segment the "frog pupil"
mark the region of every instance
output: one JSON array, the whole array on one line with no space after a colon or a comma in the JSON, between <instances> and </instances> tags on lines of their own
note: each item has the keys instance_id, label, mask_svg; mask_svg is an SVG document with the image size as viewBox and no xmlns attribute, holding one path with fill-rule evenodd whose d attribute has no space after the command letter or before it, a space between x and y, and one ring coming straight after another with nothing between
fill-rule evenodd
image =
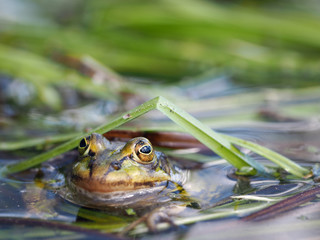
<instances>
[{"instance_id":1,"label":"frog pupil","mask_svg":"<svg viewBox=\"0 0 320 240\"><path fill-rule=\"evenodd\" d=\"M86 145L86 140L83 138L80 142L79 147L83 148L86 147L87 143Z\"/></svg>"},{"instance_id":2,"label":"frog pupil","mask_svg":"<svg viewBox=\"0 0 320 240\"><path fill-rule=\"evenodd\" d=\"M88 155L92 157L95 156L96 153L94 151L90 150L88 154L90 154Z\"/></svg>"},{"instance_id":3,"label":"frog pupil","mask_svg":"<svg viewBox=\"0 0 320 240\"><path fill-rule=\"evenodd\" d=\"M140 152L146 154L152 153L151 152L151 147L149 146L142 146L144 147L140 148Z\"/></svg>"}]
</instances>

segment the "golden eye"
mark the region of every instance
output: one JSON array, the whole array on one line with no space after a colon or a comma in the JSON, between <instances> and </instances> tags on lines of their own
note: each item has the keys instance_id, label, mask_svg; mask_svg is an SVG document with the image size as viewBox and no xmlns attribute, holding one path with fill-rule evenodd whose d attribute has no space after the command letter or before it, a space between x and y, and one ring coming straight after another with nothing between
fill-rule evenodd
<instances>
[{"instance_id":1,"label":"golden eye","mask_svg":"<svg viewBox=\"0 0 320 240\"><path fill-rule=\"evenodd\" d=\"M142 140L138 141L135 147L135 151L137 156L141 162L147 163L152 161L154 157L154 152L152 147L148 140Z\"/></svg>"},{"instance_id":2,"label":"golden eye","mask_svg":"<svg viewBox=\"0 0 320 240\"><path fill-rule=\"evenodd\" d=\"M89 143L89 139L85 138L83 138L80 142L78 148L78 150L80 155L85 155L85 154L87 151L90 144Z\"/></svg>"}]
</instances>

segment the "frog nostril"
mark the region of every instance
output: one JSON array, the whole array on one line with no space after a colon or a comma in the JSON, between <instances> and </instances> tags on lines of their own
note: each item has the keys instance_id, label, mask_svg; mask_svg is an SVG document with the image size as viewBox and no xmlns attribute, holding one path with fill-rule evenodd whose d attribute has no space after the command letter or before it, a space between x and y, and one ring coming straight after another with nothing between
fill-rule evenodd
<instances>
[{"instance_id":1,"label":"frog nostril","mask_svg":"<svg viewBox=\"0 0 320 240\"><path fill-rule=\"evenodd\" d=\"M111 165L115 170L119 170L121 167L121 163L117 161L115 161L111 163Z\"/></svg>"}]
</instances>

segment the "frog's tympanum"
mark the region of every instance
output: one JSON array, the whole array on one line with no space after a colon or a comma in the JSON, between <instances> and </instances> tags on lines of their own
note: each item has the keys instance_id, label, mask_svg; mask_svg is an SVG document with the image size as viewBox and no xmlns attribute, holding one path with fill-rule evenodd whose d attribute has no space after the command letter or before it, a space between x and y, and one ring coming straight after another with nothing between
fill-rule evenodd
<instances>
[{"instance_id":1,"label":"frog's tympanum","mask_svg":"<svg viewBox=\"0 0 320 240\"><path fill-rule=\"evenodd\" d=\"M166 156L162 153L154 150L153 147L148 139L141 137L134 138L126 143L118 142L111 142L99 134L94 133L89 136L81 140L78 147L79 153L79 159L74 165L67 182L69 191L67 199L79 205L97 208L110 207L140 207L162 202L168 201L168 186L174 186L177 190L177 186L182 186L186 178L186 172L169 162Z\"/></svg>"}]
</instances>

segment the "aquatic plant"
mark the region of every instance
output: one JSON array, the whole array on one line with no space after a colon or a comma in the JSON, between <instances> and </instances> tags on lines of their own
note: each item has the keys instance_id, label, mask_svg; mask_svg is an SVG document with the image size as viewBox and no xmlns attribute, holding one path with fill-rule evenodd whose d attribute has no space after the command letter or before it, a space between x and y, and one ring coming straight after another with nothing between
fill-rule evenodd
<instances>
[{"instance_id":1,"label":"aquatic plant","mask_svg":"<svg viewBox=\"0 0 320 240\"><path fill-rule=\"evenodd\" d=\"M163 113L173 121L208 147L230 163L242 172L249 174L255 170L263 174L271 174L270 170L256 161L242 154L232 143L234 143L247 148L260 154L274 162L287 171L292 174L299 177L303 177L311 173L308 169L301 167L283 156L256 144L233 137L226 137L223 135L217 133L203 124L199 121L163 97L157 97L144 103L130 111L127 112L110 122L94 129L86 134L82 134L67 142L51 150L21 162L7 166L3 171L4 174L8 174L13 173L27 169L74 148L84 136L94 132L100 133L101 134L107 132L152 110L156 109Z\"/></svg>"}]
</instances>

